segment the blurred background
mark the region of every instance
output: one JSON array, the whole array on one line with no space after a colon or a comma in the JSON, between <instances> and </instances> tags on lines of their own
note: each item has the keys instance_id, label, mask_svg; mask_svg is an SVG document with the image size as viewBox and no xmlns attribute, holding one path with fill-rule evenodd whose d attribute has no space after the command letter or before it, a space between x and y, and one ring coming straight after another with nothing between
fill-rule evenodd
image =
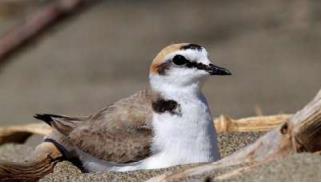
<instances>
[{"instance_id":1,"label":"blurred background","mask_svg":"<svg viewBox=\"0 0 321 183\"><path fill-rule=\"evenodd\" d=\"M210 79L203 88L216 117L223 113L235 118L264 114L293 113L310 101L321 87L321 1L295 0L271 0L267 1L247 0L238 1L232 0L222 0L185 1L181 0L159 1L136 0L132 1L104 0L52 26L42 35L0 62L0 125L6 125L33 122L32 116L36 113L54 113L72 115L88 115L120 98L125 97L148 85L148 68L153 58L162 48L171 43L190 42L205 46L216 64L230 69L234 75L228 77L218 77ZM17 26L23 23L37 11L53 1L47 0L0 0L0 39Z\"/></svg>"}]
</instances>

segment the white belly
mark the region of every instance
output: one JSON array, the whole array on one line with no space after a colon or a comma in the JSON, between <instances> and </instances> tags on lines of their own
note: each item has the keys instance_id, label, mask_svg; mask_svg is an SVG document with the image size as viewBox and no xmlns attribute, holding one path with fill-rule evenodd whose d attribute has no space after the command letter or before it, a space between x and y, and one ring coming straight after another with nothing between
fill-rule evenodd
<instances>
[{"instance_id":1,"label":"white belly","mask_svg":"<svg viewBox=\"0 0 321 183\"><path fill-rule=\"evenodd\" d=\"M210 162L218 160L221 157L218 150L216 132L213 126L212 118L207 105L204 101L190 99L189 101L178 101L181 107L180 112L181 115L174 115L169 113L155 114L153 116L153 125L155 134L152 149L155 154L145 162L146 168L159 168L171 166L179 164L184 164L200 162Z\"/></svg>"}]
</instances>

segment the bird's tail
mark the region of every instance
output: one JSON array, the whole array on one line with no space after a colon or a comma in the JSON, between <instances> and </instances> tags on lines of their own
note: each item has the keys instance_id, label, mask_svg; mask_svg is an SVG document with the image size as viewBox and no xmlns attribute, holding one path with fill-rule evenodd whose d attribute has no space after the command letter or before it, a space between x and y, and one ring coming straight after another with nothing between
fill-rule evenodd
<instances>
[{"instance_id":1,"label":"bird's tail","mask_svg":"<svg viewBox=\"0 0 321 183\"><path fill-rule=\"evenodd\" d=\"M0 162L0 181L37 181L44 176L52 172L55 164L63 159L63 156L59 149L52 143L48 142L44 142L36 147L33 158L27 162L20 163L4 162Z\"/></svg>"},{"instance_id":2,"label":"bird's tail","mask_svg":"<svg viewBox=\"0 0 321 183\"><path fill-rule=\"evenodd\" d=\"M35 118L42 121L46 123L50 126L58 131L62 134L66 136L75 128L84 121L88 119L88 117L74 117L64 116L52 114L37 114L33 117Z\"/></svg>"}]
</instances>

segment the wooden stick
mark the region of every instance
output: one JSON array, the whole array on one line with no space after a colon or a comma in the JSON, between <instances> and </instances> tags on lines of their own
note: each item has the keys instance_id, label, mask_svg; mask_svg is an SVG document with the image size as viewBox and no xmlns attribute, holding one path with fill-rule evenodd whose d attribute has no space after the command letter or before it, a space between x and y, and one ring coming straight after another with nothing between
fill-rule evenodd
<instances>
[{"instance_id":1,"label":"wooden stick","mask_svg":"<svg viewBox=\"0 0 321 183\"><path fill-rule=\"evenodd\" d=\"M24 23L14 28L6 33L0 40L0 63L12 52L32 38L37 35L60 18L68 14L77 8L84 4L85 0L61 0L57 1L54 1L37 12L32 16L26 19Z\"/></svg>"},{"instance_id":2,"label":"wooden stick","mask_svg":"<svg viewBox=\"0 0 321 183\"><path fill-rule=\"evenodd\" d=\"M238 168L223 174L215 177L215 181L223 181L231 178L242 174L251 170L254 168L255 168L260 165L261 165L260 163L256 163L256 164L251 165Z\"/></svg>"},{"instance_id":3,"label":"wooden stick","mask_svg":"<svg viewBox=\"0 0 321 183\"><path fill-rule=\"evenodd\" d=\"M256 131L254 132L261 131L267 131L277 127L285 122L289 119L291 115L287 114L279 114L281 115L261 116L244 118L236 120L226 116L222 115L214 120L215 127L218 133L231 132L245 132Z\"/></svg>"},{"instance_id":4,"label":"wooden stick","mask_svg":"<svg viewBox=\"0 0 321 183\"><path fill-rule=\"evenodd\" d=\"M20 125L8 127L0 128L0 145L6 143L12 142L19 143L24 143L27 138L33 134L43 135L45 136L51 133L52 129L47 125L43 123L30 123L32 124Z\"/></svg>"},{"instance_id":5,"label":"wooden stick","mask_svg":"<svg viewBox=\"0 0 321 183\"><path fill-rule=\"evenodd\" d=\"M255 142L239 150L231 155L224 158L219 161L198 166L179 171L175 171L171 173L167 173L150 179L150 181L181 181L188 180L193 177L208 177L218 168L247 163L251 164L250 166L268 161L275 160L296 152L317 152L321 150L321 90L314 99L301 110L292 116L281 126L269 132L260 138ZM238 171L227 173L225 177L230 177L233 175L237 174ZM223 175L220 180L224 179ZM247 171L247 168L243 169Z\"/></svg>"},{"instance_id":6,"label":"wooden stick","mask_svg":"<svg viewBox=\"0 0 321 183\"><path fill-rule=\"evenodd\" d=\"M52 172L54 167L56 163L62 160L62 155L61 153L54 144L48 142L44 142L37 146L35 150L33 155L33 159L23 163L9 162L0 162L0 181L25 181L23 182L30 181L37 181L44 176Z\"/></svg>"}]
</instances>

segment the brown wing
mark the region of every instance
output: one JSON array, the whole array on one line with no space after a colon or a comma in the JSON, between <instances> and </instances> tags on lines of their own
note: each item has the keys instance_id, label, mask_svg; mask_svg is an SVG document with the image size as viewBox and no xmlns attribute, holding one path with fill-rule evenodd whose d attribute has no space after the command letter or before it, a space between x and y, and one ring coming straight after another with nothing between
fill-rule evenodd
<instances>
[{"instance_id":1,"label":"brown wing","mask_svg":"<svg viewBox=\"0 0 321 183\"><path fill-rule=\"evenodd\" d=\"M151 122L152 117L151 112L152 112L151 105L151 92L148 90L143 90L125 99L123 99L111 105L94 115L87 121L76 127L68 136L73 145L85 152L97 158L116 163L127 163L143 159L150 155L150 149L152 137Z\"/></svg>"}]
</instances>

